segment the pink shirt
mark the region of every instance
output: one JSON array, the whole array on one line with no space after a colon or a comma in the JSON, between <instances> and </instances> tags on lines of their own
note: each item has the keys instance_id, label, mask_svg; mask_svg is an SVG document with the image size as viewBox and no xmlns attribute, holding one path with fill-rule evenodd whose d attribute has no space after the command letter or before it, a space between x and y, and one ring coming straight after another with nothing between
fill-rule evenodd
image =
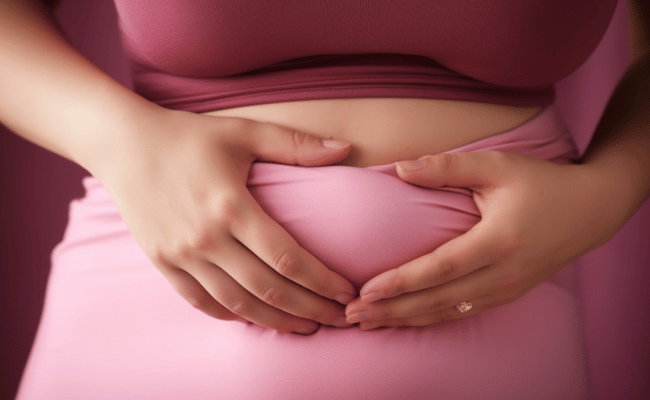
<instances>
[{"instance_id":1,"label":"pink shirt","mask_svg":"<svg viewBox=\"0 0 650 400\"><path fill-rule=\"evenodd\" d=\"M571 73L586 60L601 39L612 17L617 0L436 0L391 1L387 0L336 0L323 1L285 0L263 1L248 0L226 1L204 0L115 0L126 50L134 62L135 90L150 100L169 108L199 112L231 107L272 102L327 98L377 97L407 97L464 100L516 105L547 105L553 101L553 83Z\"/></svg>"}]
</instances>

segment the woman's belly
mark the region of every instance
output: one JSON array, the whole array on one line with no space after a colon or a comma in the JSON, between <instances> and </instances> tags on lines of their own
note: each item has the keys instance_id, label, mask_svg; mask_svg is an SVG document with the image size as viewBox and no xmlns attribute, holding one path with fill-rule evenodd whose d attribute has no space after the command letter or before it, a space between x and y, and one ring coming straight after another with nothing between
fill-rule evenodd
<instances>
[{"instance_id":1,"label":"woman's belly","mask_svg":"<svg viewBox=\"0 0 650 400\"><path fill-rule=\"evenodd\" d=\"M281 225L307 250L359 288L370 278L431 251L468 230L480 220L480 214L474 203L471 191L459 188L425 189L408 184L397 178L393 162L448 151L470 151L490 149L519 153L540 158L565 160L571 157L573 146L552 108L540 113L540 107L525 108L488 104L441 100L411 99L336 99L267 104L217 111L210 115L243 117L259 121L275 123L322 137L346 140L354 144L350 156L339 166L307 167L262 163L254 163L248 179L249 190L266 212ZM361 260L351 257L361 249L366 256ZM420 241L413 240L413 230L425 239Z\"/></svg>"},{"instance_id":2,"label":"woman's belly","mask_svg":"<svg viewBox=\"0 0 650 400\"><path fill-rule=\"evenodd\" d=\"M137 399L422 399L585 399L586 378L577 299L570 283L572 271L565 268L566 278L544 282L515 302L463 319L421 328L366 331L325 327L309 337L281 333L254 325L212 319L191 308L156 270L131 236L107 192L98 180L85 178L86 196L71 205L70 220L63 242L55 249L43 320L22 385L20 399L62 398ZM470 192L464 189L430 190L409 185L395 176L393 164L363 168L344 166L305 167L268 163L253 163L247 186L265 210L307 249L358 287L375 275L434 249L437 245L463 233L480 219ZM507 132L479 140L454 151L501 150L563 162L575 155L572 142L552 107L527 123Z\"/></svg>"},{"instance_id":3,"label":"woman's belly","mask_svg":"<svg viewBox=\"0 0 650 400\"><path fill-rule=\"evenodd\" d=\"M20 399L62 398L213 399L428 399L513 399L586 398L586 377L577 299L570 283L572 271L565 268L566 278L544 282L515 302L460 320L421 328L366 331L325 327L309 337L280 333L250 324L214 320L191 308L156 270L128 231L110 197L98 180L85 178L86 197L71 203L69 224L63 241L55 250L42 323L21 387ZM345 166L306 167L254 162L248 182L249 189L265 210L307 249L358 287L375 275L434 249L437 245L463 233L480 219L468 189L430 190L409 185L397 178L393 164L360 168ZM416 157L426 152L491 150L508 151L565 163L576 154L573 143L552 107L527 123L512 129L492 126L462 137L469 145L460 148L452 129L442 131L434 118L450 123L454 120L444 113L445 102L365 101L295 103L230 110L221 113L281 123L322 135L351 140L358 148L356 165L387 163L401 157ZM386 142L404 145L394 152ZM375 136L387 140L373 148ZM457 126L467 123L458 115ZM351 104L349 119L344 104ZM357 107L373 112L354 112Z\"/></svg>"},{"instance_id":4,"label":"woman's belly","mask_svg":"<svg viewBox=\"0 0 650 400\"><path fill-rule=\"evenodd\" d=\"M258 105L208 112L208 115L230 116L275 123L324 138L345 140L352 143L353 148L347 159L340 164L359 167L386 164L401 160L413 159L450 150L512 129L528 121L541 111L542 107L521 107L471 102L444 100L389 98L368 99L333 99L302 101Z\"/></svg>"}]
</instances>

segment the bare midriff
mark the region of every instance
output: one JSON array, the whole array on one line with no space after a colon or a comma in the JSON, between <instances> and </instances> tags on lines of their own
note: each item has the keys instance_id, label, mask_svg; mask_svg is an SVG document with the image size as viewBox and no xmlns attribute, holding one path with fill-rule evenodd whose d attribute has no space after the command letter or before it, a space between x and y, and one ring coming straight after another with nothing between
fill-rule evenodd
<instances>
[{"instance_id":1,"label":"bare midriff","mask_svg":"<svg viewBox=\"0 0 650 400\"><path fill-rule=\"evenodd\" d=\"M523 107L461 101L395 98L371 98L367 99L332 99L301 101L255 105L222 110L205 113L211 115L239 117L264 122L271 122L318 136L322 138L344 140L352 143L352 151L342 165L361 167L386 164L402 160L416 159L425 155L441 153L516 128L534 117L541 111L542 107Z\"/></svg>"}]
</instances>

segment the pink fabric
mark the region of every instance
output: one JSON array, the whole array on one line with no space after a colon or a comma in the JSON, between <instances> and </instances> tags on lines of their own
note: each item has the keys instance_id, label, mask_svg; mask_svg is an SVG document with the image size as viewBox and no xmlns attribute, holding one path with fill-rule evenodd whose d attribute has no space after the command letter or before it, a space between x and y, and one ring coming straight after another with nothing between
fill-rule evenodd
<instances>
[{"instance_id":1,"label":"pink fabric","mask_svg":"<svg viewBox=\"0 0 650 400\"><path fill-rule=\"evenodd\" d=\"M383 329L371 332L325 327L309 337L280 333L249 324L214 320L193 309L179 296L149 262L127 230L105 190L95 178L85 178L86 197L71 204L70 223L62 243L55 250L42 323L20 388L19 399L297 399L365 398L522 399L578 399L587 396L587 376L573 266L568 267L515 302L466 319L424 328ZM326 264L359 285L381 271L418 256L469 229L480 217L468 192L462 189L432 190L411 186L396 178L393 165L362 168L339 166L309 168L271 164L254 164L249 181L250 190L267 211ZM568 134L552 107L519 128L466 146L456 151L495 149L565 162L577 154Z\"/></svg>"},{"instance_id":2,"label":"pink fabric","mask_svg":"<svg viewBox=\"0 0 650 400\"><path fill-rule=\"evenodd\" d=\"M465 0L443 1L413 0L398 2L387 0L314 1L288 0L263 1L255 0L115 0L126 51L136 65L134 80L136 92L165 107L200 112L245 105L309 99L364 97L401 97L449 99L520 105L549 105L552 100L552 85L578 68L597 46L611 19L617 0L503 0Z\"/></svg>"},{"instance_id":3,"label":"pink fabric","mask_svg":"<svg viewBox=\"0 0 650 400\"><path fill-rule=\"evenodd\" d=\"M605 400L616 399L650 399L650 289L650 202L646 202L609 242L587 254L577 261L583 323L593 398ZM596 50L583 65L570 76L556 84L556 105L558 112L570 130L580 152L585 150L613 90L629 63L626 2L620 1L607 32ZM646 13L650 17L650 2L645 1Z\"/></svg>"},{"instance_id":4,"label":"pink fabric","mask_svg":"<svg viewBox=\"0 0 650 400\"><path fill-rule=\"evenodd\" d=\"M166 108L200 112L257 104L330 98L417 98L459 100L525 106L547 106L553 102L554 92L552 85L524 88L519 88L495 85L471 79L443 67L434 61L421 57L387 54L324 56L284 63L250 73L217 78L192 78L170 74L138 65L134 70L135 91L149 100Z\"/></svg>"}]
</instances>

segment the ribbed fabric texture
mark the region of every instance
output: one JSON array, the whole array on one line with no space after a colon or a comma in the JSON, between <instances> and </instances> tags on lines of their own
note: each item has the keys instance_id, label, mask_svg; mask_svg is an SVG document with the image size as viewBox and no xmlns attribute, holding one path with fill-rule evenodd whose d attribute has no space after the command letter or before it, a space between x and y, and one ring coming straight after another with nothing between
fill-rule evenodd
<instances>
[{"instance_id":1,"label":"ribbed fabric texture","mask_svg":"<svg viewBox=\"0 0 650 400\"><path fill-rule=\"evenodd\" d=\"M165 107L199 112L238 106L284 101L328 98L387 97L435 98L517 105L549 105L553 100L553 83L573 72L589 56L601 39L613 14L616 0L539 0L524 2L517 0L463 0L411 1L367 0L323 1L281 0L272 1L155 0L115 0L126 50L134 62L135 91Z\"/></svg>"}]
</instances>

